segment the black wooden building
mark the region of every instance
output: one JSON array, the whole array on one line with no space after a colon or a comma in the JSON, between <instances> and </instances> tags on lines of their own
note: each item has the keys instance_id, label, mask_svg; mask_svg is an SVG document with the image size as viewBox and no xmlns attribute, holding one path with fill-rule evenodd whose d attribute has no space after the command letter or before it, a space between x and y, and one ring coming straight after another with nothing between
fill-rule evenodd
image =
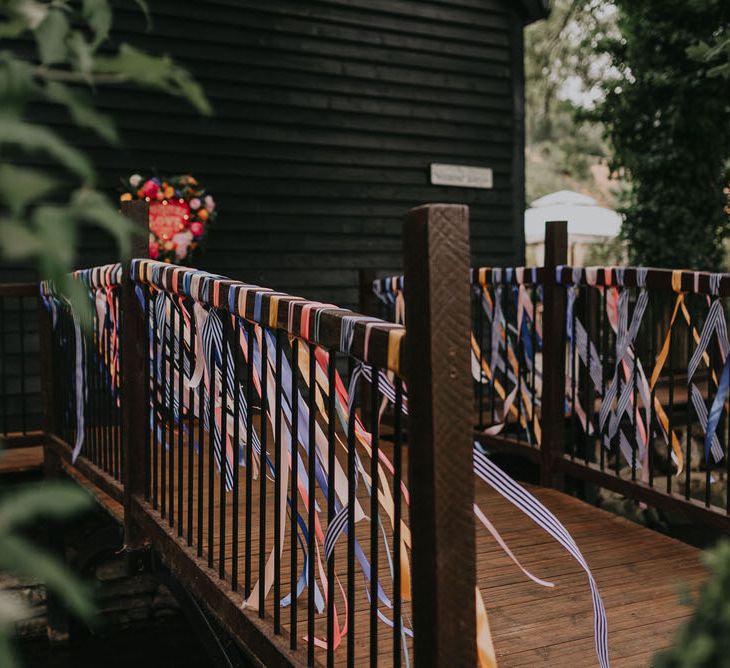
<instances>
[{"instance_id":1,"label":"black wooden building","mask_svg":"<svg viewBox=\"0 0 730 668\"><path fill-rule=\"evenodd\" d=\"M97 90L99 107L114 116L122 135L121 148L106 146L91 133L76 129L61 108L36 106L35 117L53 126L87 152L97 165L102 186L115 196L121 179L137 172L165 175L193 172L218 200L219 217L199 266L221 274L350 307L357 303L358 269L399 270L401 218L406 209L428 201L465 202L471 206L474 262L514 265L523 255L524 159L523 118L523 27L545 15L547 0L205 0L153 0L151 32L133 2L119 2L115 7L113 39L169 55L188 68L203 86L216 112L212 118L201 117L187 104L163 94L123 88ZM6 303L0 335L9 363L8 384L1 392L10 415L16 415L23 382L32 399L38 390L35 321L31 312L24 323L9 310L21 305ZM431 163L489 167L493 173L492 189L431 186ZM98 231L83 234L79 267L114 260L112 241ZM0 263L0 281L27 281L35 272ZM40 403L29 399L36 420ZM25 372L21 374L20 357L26 358Z\"/></svg>"},{"instance_id":2,"label":"black wooden building","mask_svg":"<svg viewBox=\"0 0 730 668\"><path fill-rule=\"evenodd\" d=\"M121 176L156 169L160 175L191 172L206 184L219 202L219 218L200 266L233 277L346 305L356 303L358 269L396 270L400 263L400 219L406 209L427 201L462 201L471 205L474 261L485 263L519 263L523 253L522 219L524 202L523 75L523 27L546 13L543 0L206 0L156 0L151 4L153 28L146 33L144 17L128 3L115 9L115 38L168 54L191 70L210 98L216 114L202 118L187 105L166 95L120 89L99 91L100 105L114 115L121 129L123 148L111 150L84 132L78 139L96 160L104 184L113 191ZM430 163L483 166L493 169L492 190L430 185ZM101 251L93 237L85 242L97 262Z\"/></svg>"}]
</instances>

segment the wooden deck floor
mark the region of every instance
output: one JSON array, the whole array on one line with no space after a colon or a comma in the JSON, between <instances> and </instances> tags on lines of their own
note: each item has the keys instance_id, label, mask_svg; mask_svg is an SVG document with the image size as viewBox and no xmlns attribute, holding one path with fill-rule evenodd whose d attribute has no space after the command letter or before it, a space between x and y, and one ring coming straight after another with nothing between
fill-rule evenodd
<instances>
[{"instance_id":1,"label":"wooden deck floor","mask_svg":"<svg viewBox=\"0 0 730 668\"><path fill-rule=\"evenodd\" d=\"M480 528L477 535L478 581L486 604L500 666L597 666L593 637L593 613L587 580L583 571L559 545L507 501L478 481L476 485L476 500L525 567L539 577L557 585L550 590L534 584L519 571L485 530ZM705 577L698 550L553 490L530 488L570 531L592 570L605 604L608 617L610 654L613 667L648 666L655 652L669 645L678 624L692 612L679 604L679 586L695 590ZM350 622L356 625L356 666L367 662L369 643L368 601L362 577L358 570L356 606ZM243 589L246 550L244 528L245 469L240 469L238 564L239 592ZM258 511L260 482L255 480L252 486L253 531L251 545L252 583L258 579L259 549ZM378 653L380 665L392 665L392 629L378 623ZM214 474L214 570L218 569L219 546L220 479ZM226 493L226 577L230 583L232 539L232 492ZM207 456L198 461L204 463L203 534L202 568L207 565L208 493ZM290 591L289 518L284 530L285 546L281 561L282 597ZM268 479L266 511L266 557L273 546L273 483ZM306 647L306 588L299 600L297 636L300 650ZM344 536L336 550L336 570L345 588L346 542ZM369 521L358 522L356 534L366 554L370 555ZM387 560L381 544L379 572L387 595L392 596ZM281 608L282 636L290 637L289 608ZM315 619L315 636L323 638L327 624L325 613ZM336 665L345 665L347 653L345 638L335 653ZM266 601L265 617L271 622L274 596L270 593ZM187 516L187 477L183 477L183 518ZM193 537L197 535L197 502L193 502ZM325 664L326 652L318 647L315 653L318 663ZM336 603L342 623L343 599L338 592ZM410 602L404 602L403 613L406 622L410 617ZM181 545L185 543L189 528L184 518ZM175 523L181 513L175 506ZM192 486L197 490L197 471ZM382 608L388 618L393 611ZM363 490L360 500L367 504ZM317 500L325 508L324 498ZM392 533L386 521L386 533Z\"/></svg>"},{"instance_id":2,"label":"wooden deck floor","mask_svg":"<svg viewBox=\"0 0 730 668\"><path fill-rule=\"evenodd\" d=\"M4 474L25 473L35 471L39 471L43 465L43 447L41 445L9 449L0 453L0 474Z\"/></svg>"}]
</instances>

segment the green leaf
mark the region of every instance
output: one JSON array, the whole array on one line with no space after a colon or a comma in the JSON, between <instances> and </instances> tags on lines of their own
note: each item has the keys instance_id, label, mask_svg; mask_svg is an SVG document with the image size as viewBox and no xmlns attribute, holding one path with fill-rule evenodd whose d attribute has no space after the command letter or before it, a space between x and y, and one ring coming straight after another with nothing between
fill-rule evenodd
<instances>
[{"instance_id":1,"label":"green leaf","mask_svg":"<svg viewBox=\"0 0 730 668\"><path fill-rule=\"evenodd\" d=\"M94 32L95 36L92 46L95 50L108 36L112 23L112 10L107 0L83 0L82 13L83 17Z\"/></svg>"},{"instance_id":2,"label":"green leaf","mask_svg":"<svg viewBox=\"0 0 730 668\"><path fill-rule=\"evenodd\" d=\"M9 15L15 18L22 20L29 29L36 30L46 18L49 12L50 5L34 0L14 0L9 2L7 10Z\"/></svg>"},{"instance_id":3,"label":"green leaf","mask_svg":"<svg viewBox=\"0 0 730 668\"><path fill-rule=\"evenodd\" d=\"M12 634L1 629L0 630L0 665L6 668L20 668L20 664L19 662L11 641Z\"/></svg>"},{"instance_id":4,"label":"green leaf","mask_svg":"<svg viewBox=\"0 0 730 668\"><path fill-rule=\"evenodd\" d=\"M27 23L21 18L15 18L8 21L0 22L0 39L15 39L24 33L28 28Z\"/></svg>"},{"instance_id":5,"label":"green leaf","mask_svg":"<svg viewBox=\"0 0 730 668\"><path fill-rule=\"evenodd\" d=\"M0 197L14 215L19 216L28 204L43 198L59 186L59 182L45 172L35 169L13 165L3 164L0 168Z\"/></svg>"},{"instance_id":6,"label":"green leaf","mask_svg":"<svg viewBox=\"0 0 730 668\"><path fill-rule=\"evenodd\" d=\"M87 289L82 282L72 279L66 268L56 267L55 274L49 273L45 275L52 276L57 288L61 294L65 295L70 302L73 310L76 314L80 322L81 328L85 331L92 331L93 321L92 303Z\"/></svg>"},{"instance_id":7,"label":"green leaf","mask_svg":"<svg viewBox=\"0 0 730 668\"><path fill-rule=\"evenodd\" d=\"M79 31L73 31L68 40L68 44L70 61L74 69L84 75L84 77L89 85L93 84L93 80L91 73L93 68L94 54L92 46L86 40Z\"/></svg>"},{"instance_id":8,"label":"green leaf","mask_svg":"<svg viewBox=\"0 0 730 668\"><path fill-rule=\"evenodd\" d=\"M141 230L128 219L120 214L118 210L110 204L107 198L102 193L88 189L80 189L73 193L71 200L75 215L82 220L100 227L110 233L116 240L121 257L125 259L129 257L131 250L130 238L132 234L148 234L147 230Z\"/></svg>"},{"instance_id":9,"label":"green leaf","mask_svg":"<svg viewBox=\"0 0 730 668\"><path fill-rule=\"evenodd\" d=\"M207 115L212 114L212 109L200 85L196 82L188 71L174 63L168 55L157 57L141 51L127 44L122 44L117 55L112 57L99 57L95 64L95 72L102 73L122 74L135 83L157 89L185 98L200 112Z\"/></svg>"},{"instance_id":10,"label":"green leaf","mask_svg":"<svg viewBox=\"0 0 730 668\"><path fill-rule=\"evenodd\" d=\"M138 7L140 8L144 15L146 20L146 27L149 32L152 28L152 20L150 11L146 0L134 0Z\"/></svg>"},{"instance_id":11,"label":"green leaf","mask_svg":"<svg viewBox=\"0 0 730 668\"><path fill-rule=\"evenodd\" d=\"M67 568L53 556L40 549L35 545L17 536L4 535L0 537L0 567L19 575L40 579L49 588L59 595L69 609L83 619L92 619L94 608L88 587L83 583Z\"/></svg>"},{"instance_id":12,"label":"green leaf","mask_svg":"<svg viewBox=\"0 0 730 668\"><path fill-rule=\"evenodd\" d=\"M41 239L39 235L25 224L14 221L0 220L0 248L3 252L4 257L11 260L21 260L34 257L40 253L43 248Z\"/></svg>"},{"instance_id":13,"label":"green leaf","mask_svg":"<svg viewBox=\"0 0 730 668\"><path fill-rule=\"evenodd\" d=\"M21 116L26 104L35 91L35 85L33 79L33 72L31 66L27 63L12 57L9 52L0 54L0 99L2 99L2 116Z\"/></svg>"},{"instance_id":14,"label":"green leaf","mask_svg":"<svg viewBox=\"0 0 730 668\"><path fill-rule=\"evenodd\" d=\"M39 54L42 62L47 65L61 63L66 59L67 55L66 39L70 29L69 23L63 11L52 7L43 21L35 31L37 45Z\"/></svg>"},{"instance_id":15,"label":"green leaf","mask_svg":"<svg viewBox=\"0 0 730 668\"><path fill-rule=\"evenodd\" d=\"M65 106L74 120L79 126L91 129L104 139L111 143L117 143L119 139L116 129L111 117L101 114L95 110L91 101L87 96L78 91L73 90L62 83L50 81L46 84L45 91L46 97L52 101Z\"/></svg>"},{"instance_id":16,"label":"green leaf","mask_svg":"<svg viewBox=\"0 0 730 668\"><path fill-rule=\"evenodd\" d=\"M32 220L41 239L42 247L51 251L56 261L67 267L72 266L75 255L76 225L72 210L68 207L53 205L40 205L33 212Z\"/></svg>"},{"instance_id":17,"label":"green leaf","mask_svg":"<svg viewBox=\"0 0 730 668\"><path fill-rule=\"evenodd\" d=\"M17 119L0 116L0 145L6 144L15 145L29 152L45 152L78 176L87 183L93 182L95 177L92 165L82 153L65 142L53 131L43 126L31 124Z\"/></svg>"},{"instance_id":18,"label":"green leaf","mask_svg":"<svg viewBox=\"0 0 730 668\"><path fill-rule=\"evenodd\" d=\"M0 505L0 533L7 532L38 519L66 519L91 507L92 501L88 493L73 484L66 482L50 482L39 485L32 485L24 487L5 497Z\"/></svg>"}]
</instances>

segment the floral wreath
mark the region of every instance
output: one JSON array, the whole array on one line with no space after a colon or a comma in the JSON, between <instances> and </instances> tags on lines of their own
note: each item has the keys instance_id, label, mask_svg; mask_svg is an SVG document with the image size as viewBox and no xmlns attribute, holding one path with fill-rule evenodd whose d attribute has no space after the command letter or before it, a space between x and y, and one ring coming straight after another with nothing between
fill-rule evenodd
<instances>
[{"instance_id":1,"label":"floral wreath","mask_svg":"<svg viewBox=\"0 0 730 668\"><path fill-rule=\"evenodd\" d=\"M123 182L123 191L119 201L144 200L150 203L149 216L149 257L169 263L185 264L189 262L194 252L200 248L207 236L209 228L216 218L214 199L200 186L195 178L190 175L175 176L162 179L157 177L145 178L139 174L134 174Z\"/></svg>"}]
</instances>

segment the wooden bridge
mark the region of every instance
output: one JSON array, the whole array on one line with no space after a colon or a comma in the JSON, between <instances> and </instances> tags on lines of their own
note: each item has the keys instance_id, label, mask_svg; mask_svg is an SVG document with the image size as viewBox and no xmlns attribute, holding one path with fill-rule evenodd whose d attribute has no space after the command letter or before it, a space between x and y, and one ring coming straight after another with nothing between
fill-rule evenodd
<instances>
[{"instance_id":1,"label":"wooden bridge","mask_svg":"<svg viewBox=\"0 0 730 668\"><path fill-rule=\"evenodd\" d=\"M712 489L728 460L702 459L708 489L692 490L683 473L692 463L692 427L702 423L691 401L676 410L674 383L685 372L685 387L702 384L704 406L713 402L713 375L722 353L710 349L695 376L682 369L677 340L693 353L692 329L704 327L699 305L726 296L730 278L692 277L622 272L618 290L638 293L617 304L636 313L642 288L695 294L686 336L670 339L668 361L646 402L640 369L655 367L666 332L676 325L655 315L649 326L660 346L633 337L624 354L625 331L610 332L608 317L590 318L591 292L599 294L603 313L614 307L608 285L563 269L564 229L553 225L546 268L533 273L532 307L524 299L525 271L496 275L469 271L468 218L464 207L433 205L411 211L404 227L404 278L400 288L408 327L188 269L139 260L78 272L74 277L88 287L93 324L84 328L78 311L48 284L41 285L40 327L45 467L48 476L68 475L85 487L123 524L130 559L161 564L259 665L490 665L490 637L499 666L597 665L601 655L601 610L590 590L584 565L593 576L605 610L611 666L646 666L692 611L679 605L678 585L696 589L705 576L694 548L610 514L560 491L566 478L609 489L726 532L727 509L716 507ZM518 489L479 469L482 450L509 453L538 465L543 486ZM602 377L622 367L620 385L632 384L630 410L618 414L615 433L599 412L609 384ZM724 407L717 434L726 456L728 422ZM147 211L129 203L125 212L144 225ZM562 536L555 517L573 538L558 544L545 529ZM516 286L517 302L498 286ZM493 307L501 298L505 305L498 317Z\"/></svg>"}]
</instances>

